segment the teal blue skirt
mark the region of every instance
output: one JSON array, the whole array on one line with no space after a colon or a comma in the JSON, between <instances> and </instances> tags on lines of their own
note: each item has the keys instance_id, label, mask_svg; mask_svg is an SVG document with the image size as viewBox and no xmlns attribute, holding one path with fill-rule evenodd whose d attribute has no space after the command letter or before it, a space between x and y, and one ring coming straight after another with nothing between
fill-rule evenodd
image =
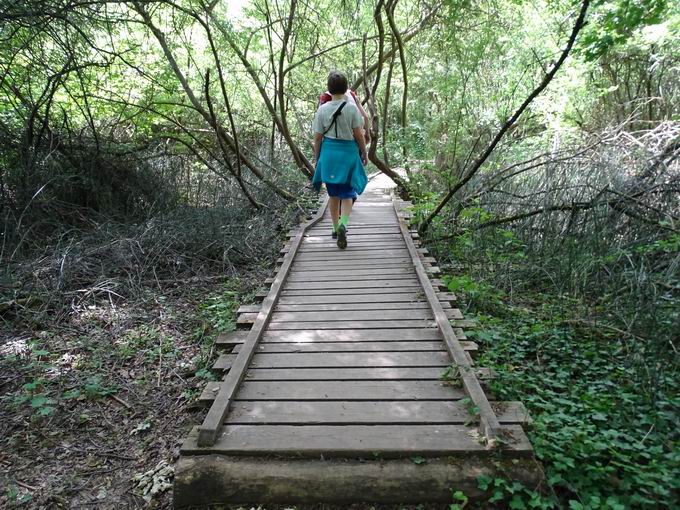
<instances>
[{"instance_id":1,"label":"teal blue skirt","mask_svg":"<svg viewBox=\"0 0 680 510\"><path fill-rule=\"evenodd\" d=\"M324 138L312 183L318 189L322 183L326 184L329 191L330 196L337 196L341 198L355 198L357 194L361 194L364 190L368 181L360 155L357 143L353 140L344 140Z\"/></svg>"}]
</instances>

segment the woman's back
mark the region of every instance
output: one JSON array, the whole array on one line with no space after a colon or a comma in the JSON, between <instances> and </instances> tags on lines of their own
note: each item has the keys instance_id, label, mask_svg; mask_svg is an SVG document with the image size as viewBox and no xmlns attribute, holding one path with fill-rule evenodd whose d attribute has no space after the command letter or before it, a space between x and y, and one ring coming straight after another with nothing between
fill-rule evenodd
<instances>
[{"instance_id":1,"label":"woman's back","mask_svg":"<svg viewBox=\"0 0 680 510\"><path fill-rule=\"evenodd\" d=\"M355 104L342 100L333 100L320 106L314 118L313 129L315 133L320 133L327 137L336 139L349 140L354 140L353 128L363 127L363 119ZM331 127L333 115L344 102L346 103L343 108L334 125Z\"/></svg>"}]
</instances>

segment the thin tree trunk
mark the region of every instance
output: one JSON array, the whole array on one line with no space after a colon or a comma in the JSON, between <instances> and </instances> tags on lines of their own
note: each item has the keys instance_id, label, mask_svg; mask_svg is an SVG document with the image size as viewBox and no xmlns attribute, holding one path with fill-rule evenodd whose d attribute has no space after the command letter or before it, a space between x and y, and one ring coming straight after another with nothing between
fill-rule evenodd
<instances>
[{"instance_id":1,"label":"thin tree trunk","mask_svg":"<svg viewBox=\"0 0 680 510\"><path fill-rule=\"evenodd\" d=\"M486 161L505 134L516 122L521 115L531 103L548 85L552 80L568 56L580 31L584 25L586 13L590 4L590 0L584 0L581 6L579 14L565 48L557 61L541 82L524 101L512 116L501 128L483 152L473 164L471 168L457 184L449 191L435 208L420 225L419 229L423 234L427 229L433 220L457 192L467 184L475 175Z\"/></svg>"}]
</instances>

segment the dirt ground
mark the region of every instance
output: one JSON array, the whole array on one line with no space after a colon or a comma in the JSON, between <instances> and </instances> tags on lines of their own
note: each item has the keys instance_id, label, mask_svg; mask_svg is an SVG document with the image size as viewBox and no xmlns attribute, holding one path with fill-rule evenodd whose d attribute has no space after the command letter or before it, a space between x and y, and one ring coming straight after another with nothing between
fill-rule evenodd
<instances>
[{"instance_id":1,"label":"dirt ground","mask_svg":"<svg viewBox=\"0 0 680 510\"><path fill-rule=\"evenodd\" d=\"M20 321L6 313L0 333L0 508L96 508L100 509L171 508L173 467L183 437L205 414L196 404L196 398L212 374L206 369L214 358L213 342L218 329L232 329L235 310L242 295L225 289L236 287L253 289L267 274L248 275L248 284L230 279L198 279L157 285L135 300L83 300L73 305L66 319L55 324L47 316L35 321Z\"/></svg>"}]
</instances>

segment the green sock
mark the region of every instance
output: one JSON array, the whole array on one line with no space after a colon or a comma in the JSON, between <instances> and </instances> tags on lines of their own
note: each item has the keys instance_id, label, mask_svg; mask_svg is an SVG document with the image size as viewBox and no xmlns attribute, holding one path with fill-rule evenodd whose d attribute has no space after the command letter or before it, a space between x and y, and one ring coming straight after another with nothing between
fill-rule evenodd
<instances>
[{"instance_id":1,"label":"green sock","mask_svg":"<svg viewBox=\"0 0 680 510\"><path fill-rule=\"evenodd\" d=\"M332 232L336 232L337 230L337 225L333 224L332 225Z\"/></svg>"},{"instance_id":2,"label":"green sock","mask_svg":"<svg viewBox=\"0 0 680 510\"><path fill-rule=\"evenodd\" d=\"M349 215L341 215L340 220L340 224L345 226L346 228L348 225L349 219Z\"/></svg>"}]
</instances>

